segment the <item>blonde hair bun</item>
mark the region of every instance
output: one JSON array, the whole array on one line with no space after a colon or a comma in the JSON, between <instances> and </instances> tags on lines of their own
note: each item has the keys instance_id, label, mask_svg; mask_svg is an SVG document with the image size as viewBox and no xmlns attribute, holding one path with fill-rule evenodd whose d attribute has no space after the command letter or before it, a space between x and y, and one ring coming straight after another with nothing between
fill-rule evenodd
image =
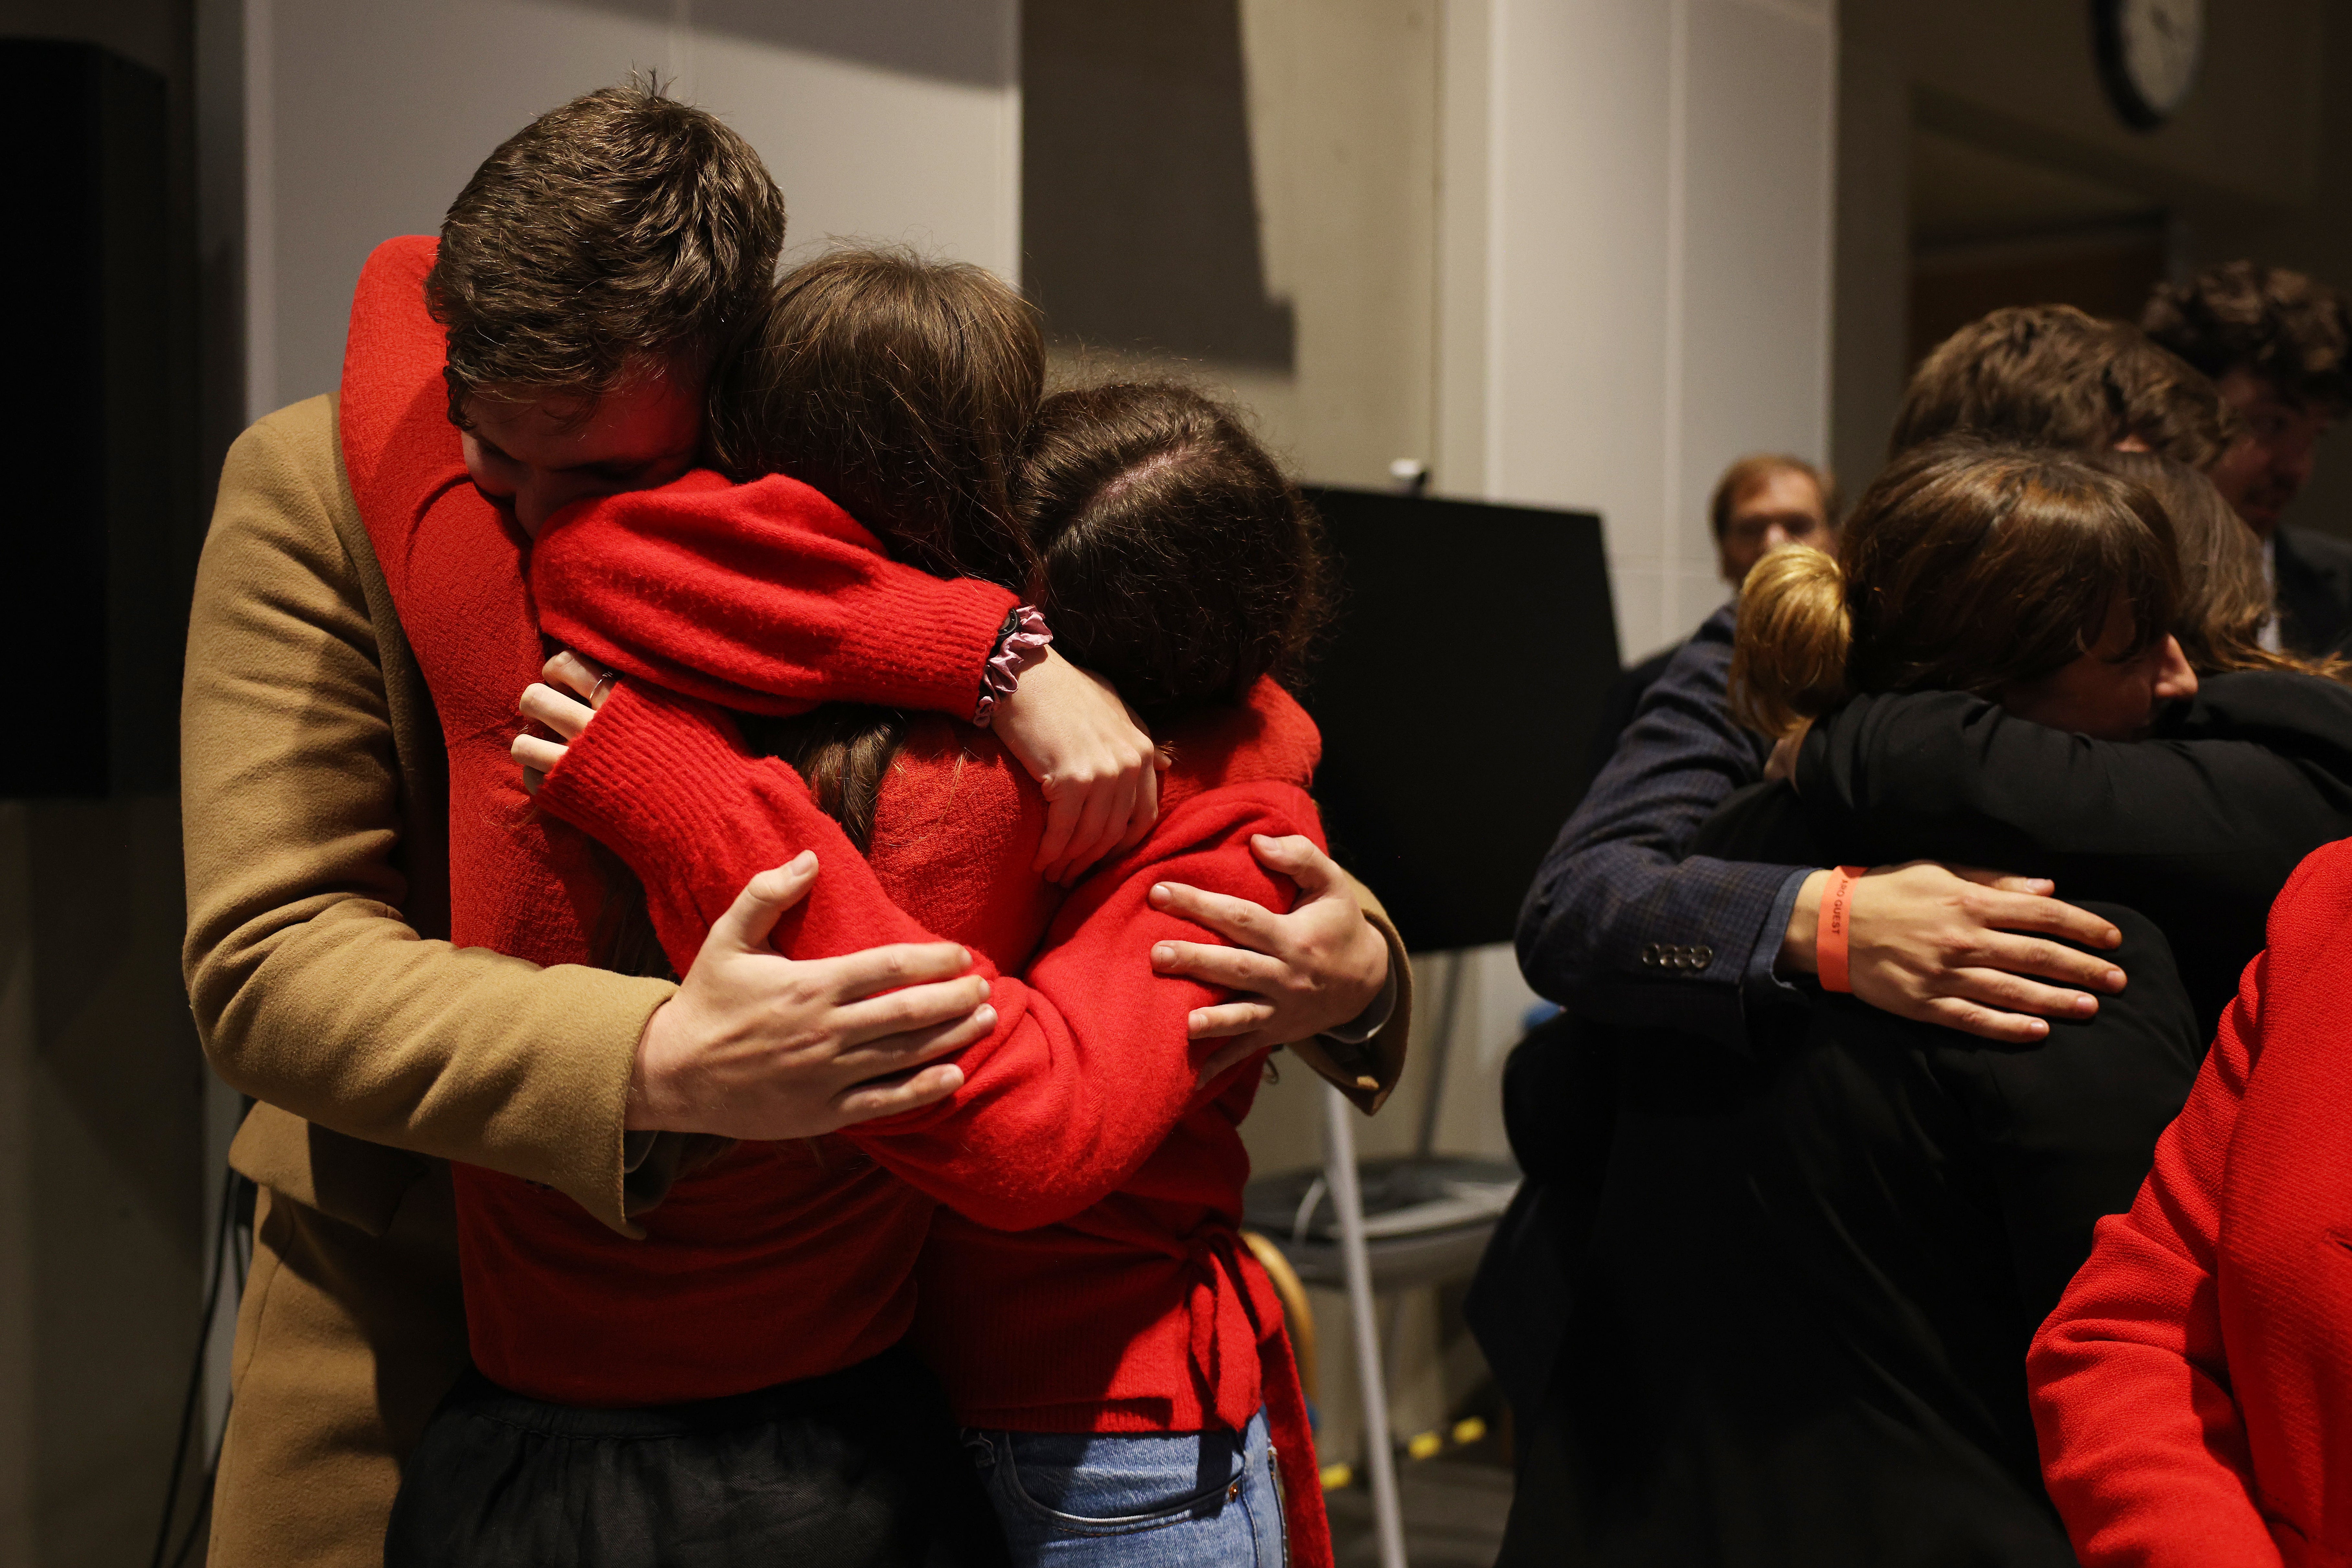
<instances>
[{"instance_id":1,"label":"blonde hair bun","mask_svg":"<svg viewBox=\"0 0 2352 1568\"><path fill-rule=\"evenodd\" d=\"M1740 591L1728 695L1731 713L1738 722L1777 740L1792 733L1843 701L1851 630L1845 600L1846 580L1836 558L1815 547L1790 544L1768 553L1753 567Z\"/></svg>"}]
</instances>

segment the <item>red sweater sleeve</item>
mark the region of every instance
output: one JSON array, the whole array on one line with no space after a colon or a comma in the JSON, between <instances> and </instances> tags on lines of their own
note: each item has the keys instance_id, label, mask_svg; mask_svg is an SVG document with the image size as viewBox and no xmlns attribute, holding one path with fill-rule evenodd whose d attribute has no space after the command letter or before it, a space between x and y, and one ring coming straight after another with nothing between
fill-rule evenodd
<instances>
[{"instance_id":1,"label":"red sweater sleeve","mask_svg":"<svg viewBox=\"0 0 2352 1568\"><path fill-rule=\"evenodd\" d=\"M983 668L1016 595L982 579L941 579L888 559L876 538L817 490L779 474L740 487L705 471L659 488L583 501L552 517L531 546L530 585L542 630L559 642L625 672L729 707L761 712L796 712L820 700L845 700L935 711L969 721L978 701Z\"/></svg>"},{"instance_id":2,"label":"red sweater sleeve","mask_svg":"<svg viewBox=\"0 0 2352 1568\"><path fill-rule=\"evenodd\" d=\"M2231 1392L2215 1285L2221 1188L2231 1136L2259 1039L2268 954L2252 963L2181 1113L2158 1143L2153 1166L2129 1212L2099 1220L2090 1257L2033 1341L2028 1360L2029 1389L2046 1482L2084 1564L2214 1568L2279 1564L2282 1557L2252 1500L2252 1471L2244 1426Z\"/></svg>"},{"instance_id":3,"label":"red sweater sleeve","mask_svg":"<svg viewBox=\"0 0 2352 1568\"><path fill-rule=\"evenodd\" d=\"M1187 1039L1189 1012L1223 997L1216 988L1153 973L1148 953L1157 940L1217 941L1213 932L1149 906L1150 886L1169 878L1286 910L1297 890L1261 866L1246 847L1254 833L1322 835L1311 801L1297 785L1259 782L1208 791L1165 814L1148 842L1072 890L1026 979L1003 974L975 952L999 1016L994 1031L957 1058L967 1082L950 1099L908 1115L845 1130L906 1180L984 1225L1013 1231L1061 1222L1118 1190L1172 1130L1194 1098L1197 1069L1217 1044ZM811 894L778 925L776 948L800 960L832 956L889 942L936 940L893 903L863 858L784 763L745 755L719 715L657 690L624 684L543 784L541 805L601 839L639 874L664 950L684 973L713 922L753 875L811 847L823 866Z\"/></svg>"}]
</instances>

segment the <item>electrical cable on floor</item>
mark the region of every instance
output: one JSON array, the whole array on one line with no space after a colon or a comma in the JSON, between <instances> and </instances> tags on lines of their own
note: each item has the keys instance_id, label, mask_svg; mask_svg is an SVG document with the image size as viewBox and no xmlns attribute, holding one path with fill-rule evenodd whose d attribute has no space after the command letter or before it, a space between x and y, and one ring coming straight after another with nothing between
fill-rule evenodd
<instances>
[{"instance_id":1,"label":"electrical cable on floor","mask_svg":"<svg viewBox=\"0 0 2352 1568\"><path fill-rule=\"evenodd\" d=\"M208 1265L209 1276L193 1363L176 1433L175 1447L156 1539L151 1554L150 1568L165 1568L164 1552L169 1544L202 1386L204 1366L231 1247L239 1177L234 1170L225 1170L219 1202L219 1218L214 1232ZM186 1542L171 1561L173 1568L184 1560L190 1543ZM197 1512L200 1520L204 1511L201 1500Z\"/></svg>"}]
</instances>

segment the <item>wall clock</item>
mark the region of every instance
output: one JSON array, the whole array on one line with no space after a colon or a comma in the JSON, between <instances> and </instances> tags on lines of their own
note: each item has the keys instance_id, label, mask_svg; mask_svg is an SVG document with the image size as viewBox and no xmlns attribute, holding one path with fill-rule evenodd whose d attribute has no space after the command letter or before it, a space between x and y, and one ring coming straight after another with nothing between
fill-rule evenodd
<instances>
[{"instance_id":1,"label":"wall clock","mask_svg":"<svg viewBox=\"0 0 2352 1568\"><path fill-rule=\"evenodd\" d=\"M2201 60L2205 29L2205 0L2094 0L2094 25L2100 71L2116 108L2127 122L2140 129L2153 129L2170 118L2193 89Z\"/></svg>"}]
</instances>

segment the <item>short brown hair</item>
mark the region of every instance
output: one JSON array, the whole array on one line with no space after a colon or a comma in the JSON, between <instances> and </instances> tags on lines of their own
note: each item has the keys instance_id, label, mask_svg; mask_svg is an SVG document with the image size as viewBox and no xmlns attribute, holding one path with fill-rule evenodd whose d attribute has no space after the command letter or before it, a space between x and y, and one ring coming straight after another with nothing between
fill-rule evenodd
<instances>
[{"instance_id":1,"label":"short brown hair","mask_svg":"<svg viewBox=\"0 0 2352 1568\"><path fill-rule=\"evenodd\" d=\"M782 472L819 489L882 538L896 555L939 576L976 575L1020 590L1032 577L1034 556L1011 499L1013 472L1044 391L1043 334L1034 310L1011 286L976 265L928 260L900 249L843 249L812 260L782 278L740 353L725 364L710 387L710 441L719 465L733 479Z\"/></svg>"},{"instance_id":2,"label":"short brown hair","mask_svg":"<svg viewBox=\"0 0 2352 1568\"><path fill-rule=\"evenodd\" d=\"M633 81L586 94L539 117L485 160L447 212L425 290L432 314L447 328L446 374L452 418L462 425L464 398L487 387L578 397L584 412L646 360L702 373L766 295L786 228L783 199L751 146L712 115L664 96L656 83Z\"/></svg>"},{"instance_id":3,"label":"short brown hair","mask_svg":"<svg viewBox=\"0 0 2352 1568\"><path fill-rule=\"evenodd\" d=\"M1921 446L1897 458L1862 497L1843 531L1836 557L1801 546L1771 552L1752 571L1742 592L1730 682L1732 710L1740 721L1769 734L1786 734L1857 693L1950 689L1990 696L2004 685L2043 677L2097 644L2117 595L2132 607L2136 651L2170 633L2180 593L2172 530L2163 509L2147 489L2066 452L1996 445L1963 437Z\"/></svg>"},{"instance_id":4,"label":"short brown hair","mask_svg":"<svg viewBox=\"0 0 2352 1568\"><path fill-rule=\"evenodd\" d=\"M2070 305L2001 308L1958 330L1929 353L1912 378L1889 446L1892 455L1952 434L2074 450L2108 449L2128 437L2200 470L2211 467L2240 432L2242 423L2205 375L2126 323L2098 320Z\"/></svg>"},{"instance_id":5,"label":"short brown hair","mask_svg":"<svg viewBox=\"0 0 2352 1568\"><path fill-rule=\"evenodd\" d=\"M1743 456L1727 468L1712 492L1708 506L1710 524L1715 540L1720 544L1726 537L1732 512L1751 491L1779 473L1798 473L1812 482L1821 501L1825 521L1833 528L1837 525L1841 500L1835 479L1828 470L1790 454L1759 453Z\"/></svg>"},{"instance_id":6,"label":"short brown hair","mask_svg":"<svg viewBox=\"0 0 2352 1568\"><path fill-rule=\"evenodd\" d=\"M2207 268L2184 283L2162 283L2152 293L2140 324L2151 339L2215 380L2234 370L2243 369L2270 382L2286 402L2338 414L2352 405L2352 342L2344 300L2336 289L2296 272L2241 260Z\"/></svg>"},{"instance_id":7,"label":"short brown hair","mask_svg":"<svg viewBox=\"0 0 2352 1568\"><path fill-rule=\"evenodd\" d=\"M1046 399L1023 471L1022 509L1043 562L1036 593L1066 657L1113 679L1124 698L1152 718L1199 704L1242 701L1261 675L1295 682L1329 610L1330 575L1318 520L1296 486L1231 408L1181 383L1109 384Z\"/></svg>"}]
</instances>

